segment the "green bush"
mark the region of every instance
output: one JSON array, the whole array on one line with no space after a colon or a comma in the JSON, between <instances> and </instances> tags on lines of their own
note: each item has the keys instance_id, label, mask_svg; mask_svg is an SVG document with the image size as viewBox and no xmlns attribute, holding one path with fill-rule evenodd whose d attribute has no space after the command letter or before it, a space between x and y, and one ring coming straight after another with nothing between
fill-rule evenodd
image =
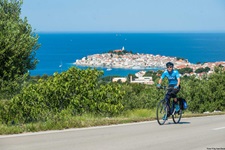
<instances>
[{"instance_id":1,"label":"green bush","mask_svg":"<svg viewBox=\"0 0 225 150\"><path fill-rule=\"evenodd\" d=\"M121 86L118 84L107 84L103 85L98 82L99 77L102 75L102 72L90 69L82 70L72 67L67 71L60 74L55 73L53 77L50 77L44 80L40 78L37 83L30 84L29 86L23 88L20 94L14 97L11 101L8 112L8 119L4 119L6 124L6 120L11 120L15 123L25 123L39 121L45 121L51 118L56 114L68 109L71 110L72 115L81 115L85 113L92 113L106 115L110 116L117 114L123 110L123 106L121 102L122 101L124 92L120 90Z\"/></svg>"},{"instance_id":2,"label":"green bush","mask_svg":"<svg viewBox=\"0 0 225 150\"><path fill-rule=\"evenodd\" d=\"M102 76L103 72L93 69L82 70L72 67L67 71L60 74L56 73L54 75L47 78L41 78L36 82L22 83L23 87L20 93L12 98L11 100L0 100L0 121L5 124L17 124L33 122L53 120L58 121L66 120L72 116L80 116L86 114L90 114L110 117L121 114L125 111L140 109L155 109L158 101L164 98L164 94L163 90L159 90L153 85L122 83L109 83L101 82L100 77ZM188 107L189 111L199 113L206 111L212 111L216 110L225 111L225 92L224 94L225 86L225 71L219 71L210 76L201 80L194 77L190 77L183 80L181 78L181 90L178 94L178 97L182 97L186 99L188 103ZM165 85L168 83L165 80Z\"/></svg>"}]
</instances>

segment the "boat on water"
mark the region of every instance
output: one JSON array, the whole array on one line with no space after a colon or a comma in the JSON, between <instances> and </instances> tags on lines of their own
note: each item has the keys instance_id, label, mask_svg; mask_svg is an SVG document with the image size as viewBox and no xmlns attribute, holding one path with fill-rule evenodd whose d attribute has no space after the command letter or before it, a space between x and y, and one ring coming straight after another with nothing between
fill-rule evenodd
<instances>
[{"instance_id":1,"label":"boat on water","mask_svg":"<svg viewBox=\"0 0 225 150\"><path fill-rule=\"evenodd\" d=\"M107 68L107 71L111 71L113 69L111 68Z\"/></svg>"}]
</instances>

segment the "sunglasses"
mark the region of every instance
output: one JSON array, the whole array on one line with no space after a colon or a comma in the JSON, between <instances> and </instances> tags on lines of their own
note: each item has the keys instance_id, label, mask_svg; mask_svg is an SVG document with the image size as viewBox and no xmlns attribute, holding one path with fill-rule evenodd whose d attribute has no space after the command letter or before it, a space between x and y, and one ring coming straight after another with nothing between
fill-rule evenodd
<instances>
[{"instance_id":1,"label":"sunglasses","mask_svg":"<svg viewBox=\"0 0 225 150\"><path fill-rule=\"evenodd\" d=\"M167 68L174 68L172 66L168 66Z\"/></svg>"}]
</instances>

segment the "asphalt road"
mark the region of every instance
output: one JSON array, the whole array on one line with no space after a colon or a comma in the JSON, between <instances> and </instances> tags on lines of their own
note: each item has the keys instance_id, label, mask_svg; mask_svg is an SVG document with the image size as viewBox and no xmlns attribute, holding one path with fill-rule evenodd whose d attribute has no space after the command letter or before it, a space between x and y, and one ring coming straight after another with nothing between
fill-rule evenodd
<instances>
[{"instance_id":1,"label":"asphalt road","mask_svg":"<svg viewBox=\"0 0 225 150\"><path fill-rule=\"evenodd\" d=\"M128 124L97 127L77 129L71 129L60 131L52 131L33 133L20 134L16 135L0 136L0 150L162 150L166 149L181 150L225 150L225 115L219 115L217 116L189 118L182 118L181 123L179 124L174 124L172 120L168 120L165 125L160 126L156 121L145 122Z\"/></svg>"}]
</instances>

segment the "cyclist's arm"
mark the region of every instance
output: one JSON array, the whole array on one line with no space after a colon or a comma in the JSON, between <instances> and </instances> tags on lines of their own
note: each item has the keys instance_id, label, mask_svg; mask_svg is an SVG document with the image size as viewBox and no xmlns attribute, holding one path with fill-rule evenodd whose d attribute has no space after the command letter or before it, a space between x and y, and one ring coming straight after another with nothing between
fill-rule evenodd
<instances>
[{"instance_id":1,"label":"cyclist's arm","mask_svg":"<svg viewBox=\"0 0 225 150\"><path fill-rule=\"evenodd\" d=\"M180 78L178 78L177 81L177 85L179 88L180 82Z\"/></svg>"},{"instance_id":2,"label":"cyclist's arm","mask_svg":"<svg viewBox=\"0 0 225 150\"><path fill-rule=\"evenodd\" d=\"M177 83L178 88L180 84L180 75L178 71L176 72L177 74L176 73Z\"/></svg>"},{"instance_id":3,"label":"cyclist's arm","mask_svg":"<svg viewBox=\"0 0 225 150\"><path fill-rule=\"evenodd\" d=\"M165 78L165 71L161 76L158 82L158 84L161 84L163 79Z\"/></svg>"},{"instance_id":4,"label":"cyclist's arm","mask_svg":"<svg viewBox=\"0 0 225 150\"><path fill-rule=\"evenodd\" d=\"M158 84L161 84L162 82L162 78L160 78L158 82Z\"/></svg>"}]
</instances>

